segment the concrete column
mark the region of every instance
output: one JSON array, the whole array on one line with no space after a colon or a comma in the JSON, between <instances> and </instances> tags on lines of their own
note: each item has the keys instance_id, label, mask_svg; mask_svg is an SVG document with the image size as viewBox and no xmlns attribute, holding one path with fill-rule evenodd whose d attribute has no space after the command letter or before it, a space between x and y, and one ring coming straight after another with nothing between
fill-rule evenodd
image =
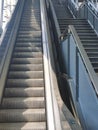
<instances>
[{"instance_id":1,"label":"concrete column","mask_svg":"<svg viewBox=\"0 0 98 130\"><path fill-rule=\"evenodd\" d=\"M2 27L3 15L3 4L4 0L0 0L0 36L2 32Z\"/></svg>"}]
</instances>

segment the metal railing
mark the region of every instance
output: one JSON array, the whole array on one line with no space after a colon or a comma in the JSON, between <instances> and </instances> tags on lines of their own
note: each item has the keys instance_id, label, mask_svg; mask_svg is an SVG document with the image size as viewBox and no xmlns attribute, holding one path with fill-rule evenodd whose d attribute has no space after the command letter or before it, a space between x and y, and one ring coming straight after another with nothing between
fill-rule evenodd
<instances>
[{"instance_id":1,"label":"metal railing","mask_svg":"<svg viewBox=\"0 0 98 130\"><path fill-rule=\"evenodd\" d=\"M94 71L92 66L86 53L84 49L76 31L73 25L70 25L69 28L69 32L68 39L64 40L61 44L61 50L64 61L63 61L65 66L66 66L68 77L69 75L69 80L70 88L75 106L76 110L78 113L82 126L87 130L93 129L94 130L98 129L98 124L96 120L98 119L98 110L97 112L98 106L98 97L97 99L98 91L98 78Z\"/></svg>"},{"instance_id":2,"label":"metal railing","mask_svg":"<svg viewBox=\"0 0 98 130\"><path fill-rule=\"evenodd\" d=\"M70 0L67 0L66 3L66 4L73 16L73 17L78 18L80 18L87 19L87 20L90 24L97 34L98 34L98 12L95 8L89 1L85 2L84 1L80 7L76 7L74 3Z\"/></svg>"},{"instance_id":3,"label":"metal railing","mask_svg":"<svg viewBox=\"0 0 98 130\"><path fill-rule=\"evenodd\" d=\"M87 19L87 20L90 24L97 34L98 34L98 14L92 9L88 3L85 3L80 9L79 7L78 16L79 18L83 18Z\"/></svg>"},{"instance_id":4,"label":"metal railing","mask_svg":"<svg viewBox=\"0 0 98 130\"><path fill-rule=\"evenodd\" d=\"M75 2L73 2L70 0L66 0L65 3L65 4L69 9L71 13L73 16L73 17L77 17L78 9L78 7Z\"/></svg>"},{"instance_id":5,"label":"metal railing","mask_svg":"<svg viewBox=\"0 0 98 130\"><path fill-rule=\"evenodd\" d=\"M20 20L20 18L21 16L24 3L24 0L20 0L18 1L12 16L10 21L4 33L1 38L0 47L0 102L1 104L3 92L4 88L7 75L8 70L11 57L15 41L17 33Z\"/></svg>"}]
</instances>

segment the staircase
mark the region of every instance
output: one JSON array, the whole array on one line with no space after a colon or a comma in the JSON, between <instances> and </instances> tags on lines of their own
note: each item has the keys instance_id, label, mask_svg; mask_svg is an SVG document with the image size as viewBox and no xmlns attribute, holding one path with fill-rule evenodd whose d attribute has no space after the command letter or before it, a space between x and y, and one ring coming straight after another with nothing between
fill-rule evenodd
<instances>
[{"instance_id":1,"label":"staircase","mask_svg":"<svg viewBox=\"0 0 98 130\"><path fill-rule=\"evenodd\" d=\"M4 97L3 95L2 103L0 109L0 130L46 130L46 123L45 94L44 78L43 69L43 55L42 44L41 27L40 22L41 24L40 11L40 1L38 0L26 0L25 3L23 13L22 15L20 24L14 48L13 53L9 67L8 75L7 78L5 86Z\"/></svg>"},{"instance_id":2,"label":"staircase","mask_svg":"<svg viewBox=\"0 0 98 130\"><path fill-rule=\"evenodd\" d=\"M62 19L64 20L58 19L60 27L61 33L63 33L63 32L68 26L69 25L74 25L75 28L79 37L84 48L89 58L94 69L97 74L98 72L98 37L94 31L91 27L89 23L84 19Z\"/></svg>"},{"instance_id":3,"label":"staircase","mask_svg":"<svg viewBox=\"0 0 98 130\"><path fill-rule=\"evenodd\" d=\"M53 1L54 4L55 2L54 7L56 14L60 29L61 33L61 34L65 32L66 29L68 29L68 25L73 25L75 28L78 35L85 50L89 58L94 69L97 75L98 73L98 37L96 33L94 31L90 25L87 21L86 19L74 19L69 12L68 8L63 5L64 4L59 4L59 9L58 6L58 2L57 2L54 0Z\"/></svg>"}]
</instances>

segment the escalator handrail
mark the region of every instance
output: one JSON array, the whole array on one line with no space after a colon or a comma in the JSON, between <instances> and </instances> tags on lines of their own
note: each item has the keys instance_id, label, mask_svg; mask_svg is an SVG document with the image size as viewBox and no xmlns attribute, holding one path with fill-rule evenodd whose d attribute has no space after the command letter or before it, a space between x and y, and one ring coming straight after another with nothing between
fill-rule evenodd
<instances>
[{"instance_id":1,"label":"escalator handrail","mask_svg":"<svg viewBox=\"0 0 98 130\"><path fill-rule=\"evenodd\" d=\"M96 93L97 96L98 94L98 78L94 70L88 57L84 49L82 44L76 31L73 25L69 25L69 33L72 34L73 37L75 41L76 45L76 46L78 49L78 51L80 54L83 62L89 75L91 82L92 83Z\"/></svg>"},{"instance_id":2,"label":"escalator handrail","mask_svg":"<svg viewBox=\"0 0 98 130\"><path fill-rule=\"evenodd\" d=\"M8 70L12 54L14 46L14 45L16 38L17 33L20 20L21 16L24 3L24 0L21 1L21 0L18 1L18 2L16 6L14 11L16 11L16 7L17 9L16 16L15 17L15 21L12 27L10 35L8 41L7 46L5 51L4 56L0 65L0 102L1 104L3 93L3 92L6 80ZM2 40L3 42L3 38L6 36L3 36ZM20 7L17 8L17 5ZM18 4L20 2L22 3L20 4ZM13 17L14 16L12 16L11 21ZM6 35L6 32L5 33Z\"/></svg>"},{"instance_id":3,"label":"escalator handrail","mask_svg":"<svg viewBox=\"0 0 98 130\"><path fill-rule=\"evenodd\" d=\"M47 20L48 22L47 18L45 2L44 0L40 0L41 14L41 18L42 32L42 36L43 50L44 68L45 84L45 90L46 102L46 106L47 122L47 129L50 130L62 130L60 117L59 112L59 111L56 99L54 93L53 86L51 78L50 69L51 63L50 59L49 44L50 43L49 32L48 24Z\"/></svg>"},{"instance_id":4,"label":"escalator handrail","mask_svg":"<svg viewBox=\"0 0 98 130\"><path fill-rule=\"evenodd\" d=\"M52 9L49 9L53 12L52 13L54 19L55 25L57 27L54 27L58 30L56 31L57 33L58 38L60 38L61 34L60 28L57 20L55 11L54 10L53 4L51 0L49 0L49 7Z\"/></svg>"}]
</instances>

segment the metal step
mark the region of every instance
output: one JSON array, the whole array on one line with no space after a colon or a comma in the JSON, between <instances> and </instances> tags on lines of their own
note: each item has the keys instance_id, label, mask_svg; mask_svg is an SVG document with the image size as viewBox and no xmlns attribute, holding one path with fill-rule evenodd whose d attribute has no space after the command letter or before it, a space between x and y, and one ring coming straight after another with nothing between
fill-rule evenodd
<instances>
[{"instance_id":1,"label":"metal step","mask_svg":"<svg viewBox=\"0 0 98 130\"><path fill-rule=\"evenodd\" d=\"M16 47L41 47L42 46L41 42L16 42Z\"/></svg>"},{"instance_id":2,"label":"metal step","mask_svg":"<svg viewBox=\"0 0 98 130\"><path fill-rule=\"evenodd\" d=\"M16 47L15 50L15 52L42 52L42 48L40 47Z\"/></svg>"},{"instance_id":3,"label":"metal step","mask_svg":"<svg viewBox=\"0 0 98 130\"><path fill-rule=\"evenodd\" d=\"M26 65L22 64L11 64L10 67L10 71L43 71L43 64L24 64Z\"/></svg>"},{"instance_id":4,"label":"metal step","mask_svg":"<svg viewBox=\"0 0 98 130\"><path fill-rule=\"evenodd\" d=\"M44 122L26 122L28 123L24 122L19 122L21 123L14 122L16 123L0 123L0 130L46 130L46 123ZM16 128L16 126L17 126L17 127Z\"/></svg>"},{"instance_id":5,"label":"metal step","mask_svg":"<svg viewBox=\"0 0 98 130\"><path fill-rule=\"evenodd\" d=\"M26 33L22 33L22 32L18 34L18 37L41 37L41 32L37 31L39 32L36 33L32 31L31 33L27 33L26 35Z\"/></svg>"},{"instance_id":6,"label":"metal step","mask_svg":"<svg viewBox=\"0 0 98 130\"><path fill-rule=\"evenodd\" d=\"M38 86L40 87L20 87L19 89L19 86L17 90L17 87L12 87L8 86L10 87L6 86L4 94L5 97L44 97L45 96L44 93L44 87Z\"/></svg>"},{"instance_id":7,"label":"metal step","mask_svg":"<svg viewBox=\"0 0 98 130\"><path fill-rule=\"evenodd\" d=\"M14 64L42 64L42 58L12 58L11 63Z\"/></svg>"},{"instance_id":8,"label":"metal step","mask_svg":"<svg viewBox=\"0 0 98 130\"><path fill-rule=\"evenodd\" d=\"M6 122L41 122L46 121L45 114L45 109L1 109L0 112L0 122L3 122L1 123Z\"/></svg>"},{"instance_id":9,"label":"metal step","mask_svg":"<svg viewBox=\"0 0 98 130\"><path fill-rule=\"evenodd\" d=\"M98 40L98 37L94 36L79 36L80 38L80 40L85 40L83 39L88 40L92 40L90 41Z\"/></svg>"},{"instance_id":10,"label":"metal step","mask_svg":"<svg viewBox=\"0 0 98 130\"><path fill-rule=\"evenodd\" d=\"M10 78L14 79L15 78L19 79L17 78L21 79L19 78L24 79L28 79L26 78L31 79L29 78L33 79L32 78L34 79L43 78L43 71L20 71L22 72L18 71L10 71L8 75L8 78L12 79Z\"/></svg>"},{"instance_id":11,"label":"metal step","mask_svg":"<svg viewBox=\"0 0 98 130\"><path fill-rule=\"evenodd\" d=\"M21 28L21 31L39 31L40 29L40 27L35 27L31 28ZM27 22L27 21L26 20L26 22Z\"/></svg>"},{"instance_id":12,"label":"metal step","mask_svg":"<svg viewBox=\"0 0 98 130\"><path fill-rule=\"evenodd\" d=\"M42 52L14 52L13 55L14 58L20 58L18 57L23 58L38 58L36 57L41 58L42 56Z\"/></svg>"},{"instance_id":13,"label":"metal step","mask_svg":"<svg viewBox=\"0 0 98 130\"><path fill-rule=\"evenodd\" d=\"M98 50L98 46L95 48L89 47L88 49L86 46L85 50L88 52L97 52Z\"/></svg>"},{"instance_id":14,"label":"metal step","mask_svg":"<svg viewBox=\"0 0 98 130\"><path fill-rule=\"evenodd\" d=\"M41 31L40 29L40 31L36 31L36 34L35 31L31 30L33 31L23 31L19 30L18 35L18 36L21 35L33 35L34 36L39 35L40 37ZM32 23L27 23L30 24L34 24ZM36 23L36 22L35 21L35 23Z\"/></svg>"},{"instance_id":15,"label":"metal step","mask_svg":"<svg viewBox=\"0 0 98 130\"><path fill-rule=\"evenodd\" d=\"M27 97L29 98L25 97L27 98L23 97L15 97L11 98L13 97L10 98L6 97L8 98L3 98L1 109L27 109L25 108L34 109L45 108L45 104L44 97Z\"/></svg>"},{"instance_id":16,"label":"metal step","mask_svg":"<svg viewBox=\"0 0 98 130\"><path fill-rule=\"evenodd\" d=\"M26 80L22 79L13 79L15 80L11 79L8 79L6 85L8 86L21 87L34 87L32 86L36 87L40 87L39 86L43 87L44 85L44 80L42 79L24 79Z\"/></svg>"},{"instance_id":17,"label":"metal step","mask_svg":"<svg viewBox=\"0 0 98 130\"><path fill-rule=\"evenodd\" d=\"M33 41L37 42L41 42L41 38L17 38L17 42L35 42Z\"/></svg>"}]
</instances>

